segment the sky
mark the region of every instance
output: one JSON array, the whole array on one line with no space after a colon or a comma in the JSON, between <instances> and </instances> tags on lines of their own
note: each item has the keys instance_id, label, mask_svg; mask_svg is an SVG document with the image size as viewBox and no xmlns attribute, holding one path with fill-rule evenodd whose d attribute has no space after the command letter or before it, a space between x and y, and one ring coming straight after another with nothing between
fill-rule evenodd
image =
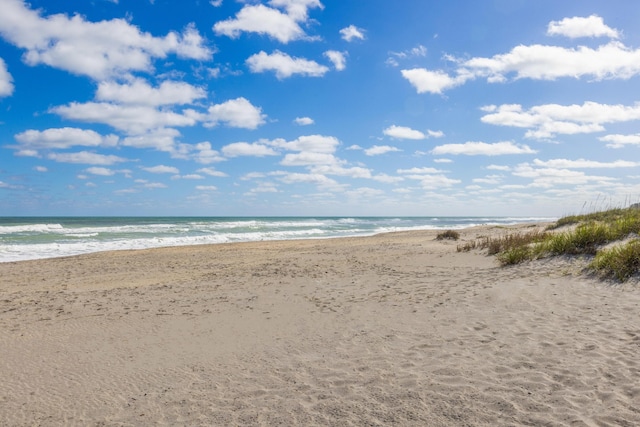
<instances>
[{"instance_id":1,"label":"sky","mask_svg":"<svg viewBox=\"0 0 640 427\"><path fill-rule=\"evenodd\" d=\"M640 2L625 0L398 0L88 0L44 1L0 0L0 216L112 215L123 216L556 216L640 202Z\"/></svg>"}]
</instances>

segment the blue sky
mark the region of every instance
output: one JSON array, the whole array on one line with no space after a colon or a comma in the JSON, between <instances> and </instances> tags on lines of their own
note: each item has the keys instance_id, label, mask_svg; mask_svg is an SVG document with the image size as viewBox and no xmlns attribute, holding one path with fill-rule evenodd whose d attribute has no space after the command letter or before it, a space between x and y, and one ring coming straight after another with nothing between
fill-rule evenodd
<instances>
[{"instance_id":1,"label":"blue sky","mask_svg":"<svg viewBox=\"0 0 640 427\"><path fill-rule=\"evenodd\" d=\"M342 0L199 0L70 0L65 2L0 0L0 215L484 215L553 216L579 212L585 204L617 205L640 201L640 3L627 1L549 0L424 1Z\"/></svg>"}]
</instances>

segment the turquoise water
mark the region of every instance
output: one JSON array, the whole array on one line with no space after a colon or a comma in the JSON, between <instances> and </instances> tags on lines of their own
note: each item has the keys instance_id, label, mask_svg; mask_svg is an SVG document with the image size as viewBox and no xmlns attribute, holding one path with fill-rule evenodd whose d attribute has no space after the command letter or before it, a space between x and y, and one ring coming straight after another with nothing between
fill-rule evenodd
<instances>
[{"instance_id":1,"label":"turquoise water","mask_svg":"<svg viewBox=\"0 0 640 427\"><path fill-rule=\"evenodd\" d=\"M56 257L111 250L140 249L159 247L269 240L313 239L371 235L385 232L432 229L457 229L480 225L500 225L553 220L553 218L479 217L301 217L80 217L0 217L0 262L5 262Z\"/></svg>"}]
</instances>

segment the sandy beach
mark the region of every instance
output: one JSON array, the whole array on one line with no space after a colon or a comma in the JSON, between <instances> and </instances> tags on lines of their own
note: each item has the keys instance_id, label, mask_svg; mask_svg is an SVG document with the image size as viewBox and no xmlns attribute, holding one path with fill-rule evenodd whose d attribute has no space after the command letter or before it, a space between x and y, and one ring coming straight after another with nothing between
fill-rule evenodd
<instances>
[{"instance_id":1,"label":"sandy beach","mask_svg":"<svg viewBox=\"0 0 640 427\"><path fill-rule=\"evenodd\" d=\"M371 237L227 244L99 253L73 257L0 264L0 424L7 426L99 425L104 426L174 425L470 426L545 425L589 426L640 426L640 285L615 285L581 274L585 260L546 259L514 267L500 267L494 259L478 251L458 254L455 246L483 235L506 233L505 226L463 229L460 242L435 240L436 231L390 233Z\"/></svg>"}]
</instances>

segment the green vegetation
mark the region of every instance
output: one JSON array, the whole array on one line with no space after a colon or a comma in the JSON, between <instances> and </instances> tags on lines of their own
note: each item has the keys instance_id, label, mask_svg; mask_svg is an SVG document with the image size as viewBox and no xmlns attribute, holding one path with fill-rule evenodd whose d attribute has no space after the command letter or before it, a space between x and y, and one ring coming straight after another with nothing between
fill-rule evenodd
<instances>
[{"instance_id":1,"label":"green vegetation","mask_svg":"<svg viewBox=\"0 0 640 427\"><path fill-rule=\"evenodd\" d=\"M453 230L448 230L437 234L436 240L445 240L443 239L452 240L458 240L460 236L458 232Z\"/></svg>"},{"instance_id":2,"label":"green vegetation","mask_svg":"<svg viewBox=\"0 0 640 427\"><path fill-rule=\"evenodd\" d=\"M624 239L640 234L640 209L633 207L624 209L615 209L583 215L568 216L560 219L545 231L531 231L524 233L515 233L496 238L483 237L458 246L458 252L476 249L487 249L488 255L495 255L502 265L510 265L550 256L571 256L580 255L595 256L587 268L605 278L613 278L620 281L624 281L640 272L640 239L635 239L623 244ZM604 245L615 244L612 248L603 249ZM562 232L563 227L568 229Z\"/></svg>"}]
</instances>

